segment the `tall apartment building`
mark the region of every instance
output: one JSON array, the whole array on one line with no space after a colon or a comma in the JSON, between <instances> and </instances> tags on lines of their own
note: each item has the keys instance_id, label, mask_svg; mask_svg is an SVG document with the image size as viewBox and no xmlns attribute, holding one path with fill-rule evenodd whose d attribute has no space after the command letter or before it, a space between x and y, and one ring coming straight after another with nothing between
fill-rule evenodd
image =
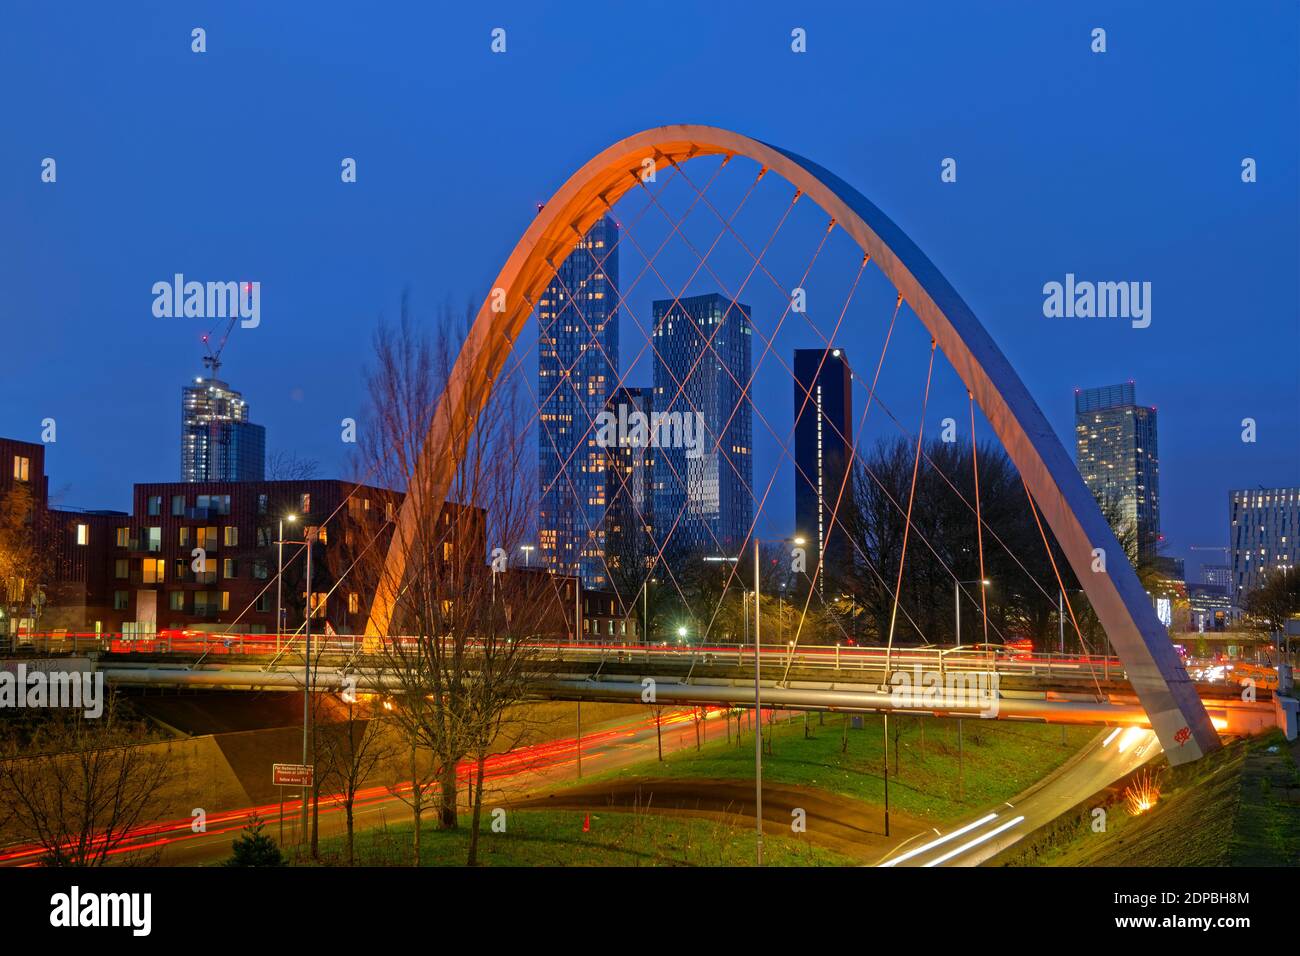
<instances>
[{"instance_id":1,"label":"tall apartment building","mask_svg":"<svg viewBox=\"0 0 1300 956\"><path fill-rule=\"evenodd\" d=\"M754 509L752 427L752 401L746 391L751 375L752 327L749 307L715 293L653 302L654 412L680 425L678 438L657 449L654 474L655 530L674 553L702 552L733 555L749 536Z\"/></svg>"},{"instance_id":2,"label":"tall apartment building","mask_svg":"<svg viewBox=\"0 0 1300 956\"><path fill-rule=\"evenodd\" d=\"M824 555L824 570L816 576L818 591L824 596L828 577L833 586L847 574L852 564L852 544L836 516L848 515L853 506L850 467L853 437L852 406L852 374L845 353L837 349L796 349L794 355L795 531L807 541L808 573L814 575L820 555Z\"/></svg>"},{"instance_id":3,"label":"tall apartment building","mask_svg":"<svg viewBox=\"0 0 1300 956\"><path fill-rule=\"evenodd\" d=\"M262 481L265 477L265 428L248 421L249 409L241 394L216 377L196 377L194 383L182 386L181 433L181 480L189 482L222 481Z\"/></svg>"},{"instance_id":4,"label":"tall apartment building","mask_svg":"<svg viewBox=\"0 0 1300 956\"><path fill-rule=\"evenodd\" d=\"M616 440L607 447L608 461L606 481L608 507L605 516L606 559L614 590L626 602L634 601L638 590L652 570L657 548L654 536L654 472L656 451L647 428L626 427L626 423L639 414L644 422L652 421L654 406L652 389L645 387L625 387L614 390L606 410L622 424L615 430Z\"/></svg>"},{"instance_id":5,"label":"tall apartment building","mask_svg":"<svg viewBox=\"0 0 1300 956\"><path fill-rule=\"evenodd\" d=\"M1080 390L1075 392L1075 416L1077 465L1085 482L1099 502L1116 510L1117 534L1130 527L1135 530L1139 562L1154 562L1161 539L1160 523L1157 409L1136 404L1134 384L1130 383Z\"/></svg>"},{"instance_id":6,"label":"tall apartment building","mask_svg":"<svg viewBox=\"0 0 1300 956\"><path fill-rule=\"evenodd\" d=\"M1300 559L1300 487L1267 489L1235 490L1229 492L1229 517L1231 560L1231 574L1229 594L1235 605L1240 606L1246 595L1263 584L1269 572L1276 569L1293 570Z\"/></svg>"},{"instance_id":7,"label":"tall apartment building","mask_svg":"<svg viewBox=\"0 0 1300 956\"><path fill-rule=\"evenodd\" d=\"M595 420L605 409L618 378L619 356L617 275L618 271L618 225L607 216L596 222L566 259L538 302L538 446L540 490L538 553L544 565L561 575L579 575L586 586L607 584L604 517L607 505L607 453L596 443Z\"/></svg>"}]
</instances>

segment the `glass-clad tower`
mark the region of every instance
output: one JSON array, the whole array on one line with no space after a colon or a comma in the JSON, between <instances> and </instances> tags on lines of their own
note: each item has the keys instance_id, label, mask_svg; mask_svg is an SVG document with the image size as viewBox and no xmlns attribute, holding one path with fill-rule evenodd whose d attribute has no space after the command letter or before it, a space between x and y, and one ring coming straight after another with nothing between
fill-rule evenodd
<instances>
[{"instance_id":1,"label":"glass-clad tower","mask_svg":"<svg viewBox=\"0 0 1300 956\"><path fill-rule=\"evenodd\" d=\"M833 588L852 571L852 543L843 527L844 517L853 511L853 493L850 468L853 444L852 399L852 374L844 351L837 349L794 349L795 530L808 541L808 575L815 575L819 593L825 595L827 577ZM818 556L824 554L825 566L820 574L815 574Z\"/></svg>"},{"instance_id":2,"label":"glass-clad tower","mask_svg":"<svg viewBox=\"0 0 1300 956\"><path fill-rule=\"evenodd\" d=\"M1136 529L1138 562L1149 563L1155 559L1160 541L1159 470L1156 409L1136 404L1134 383L1129 383L1075 391L1077 465L1086 484L1117 526L1114 530L1122 536L1127 529Z\"/></svg>"},{"instance_id":3,"label":"glass-clad tower","mask_svg":"<svg viewBox=\"0 0 1300 956\"><path fill-rule=\"evenodd\" d=\"M538 302L538 448L541 489L538 547L543 563L561 575L580 574L585 585L593 588L607 584L604 517L607 505L607 450L598 446L596 420L605 409L618 378L618 311L617 307L618 225L608 216L596 222L564 262Z\"/></svg>"},{"instance_id":4,"label":"glass-clad tower","mask_svg":"<svg viewBox=\"0 0 1300 956\"><path fill-rule=\"evenodd\" d=\"M700 553L734 555L747 539L753 515L752 401L744 392L751 374L752 330L750 308L714 293L653 302L654 380L654 413L659 424L654 472L655 534L668 539L666 554Z\"/></svg>"},{"instance_id":5,"label":"glass-clad tower","mask_svg":"<svg viewBox=\"0 0 1300 956\"><path fill-rule=\"evenodd\" d=\"M653 519L654 497L653 484L656 449L651 441L648 430L620 426L616 431L616 441L608 447L607 497L609 504L605 518L606 558L615 591L629 598L640 589L653 565L657 550L654 537ZM606 409L617 420L625 423L635 416L643 416L643 421L651 421L653 414L653 389L642 387L616 388Z\"/></svg>"},{"instance_id":6,"label":"glass-clad tower","mask_svg":"<svg viewBox=\"0 0 1300 956\"><path fill-rule=\"evenodd\" d=\"M265 428L248 421L249 409L241 394L219 378L195 378L194 383L182 387L181 442L181 479L188 482L217 481L260 481L265 479Z\"/></svg>"}]
</instances>

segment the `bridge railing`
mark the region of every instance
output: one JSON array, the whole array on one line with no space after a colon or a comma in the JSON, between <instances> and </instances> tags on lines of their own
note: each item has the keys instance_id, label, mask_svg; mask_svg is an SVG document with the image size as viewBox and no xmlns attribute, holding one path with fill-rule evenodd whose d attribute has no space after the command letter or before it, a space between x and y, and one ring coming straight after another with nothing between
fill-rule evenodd
<instances>
[{"instance_id":1,"label":"bridge railing","mask_svg":"<svg viewBox=\"0 0 1300 956\"><path fill-rule=\"evenodd\" d=\"M1123 679L1124 671L1117 658L1104 656L1030 652L993 646L895 648L887 653L885 648L869 646L767 644L761 648L762 669L778 668L796 679L809 671L828 676L888 670L978 671L1051 678ZM204 658L227 656L263 657L275 660L275 666L291 666L294 659L301 661L305 642L302 635L253 634L167 630L143 635L124 633L66 633L22 634L16 638L13 651L20 654L68 654L191 655ZM639 663L661 666L675 665L685 670L718 665L752 668L756 652L752 646L732 644L702 645L639 643L556 642L542 639L533 644L541 656L564 661L602 666ZM333 634L312 636L312 657L349 659L381 656L385 647L419 640L409 636L372 637Z\"/></svg>"}]
</instances>

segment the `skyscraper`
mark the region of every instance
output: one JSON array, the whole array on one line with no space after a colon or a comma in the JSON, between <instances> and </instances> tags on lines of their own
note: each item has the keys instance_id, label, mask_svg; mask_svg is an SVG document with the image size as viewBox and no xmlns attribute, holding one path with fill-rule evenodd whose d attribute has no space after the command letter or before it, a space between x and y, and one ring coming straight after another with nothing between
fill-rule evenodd
<instances>
[{"instance_id":1,"label":"skyscraper","mask_svg":"<svg viewBox=\"0 0 1300 956\"><path fill-rule=\"evenodd\" d=\"M211 376L182 387L181 454L181 480L189 482L214 481L259 481L265 478L265 428L248 421L248 407L241 394L219 379Z\"/></svg>"},{"instance_id":2,"label":"skyscraper","mask_svg":"<svg viewBox=\"0 0 1300 956\"><path fill-rule=\"evenodd\" d=\"M1134 383L1129 383L1075 391L1077 465L1088 487L1118 525L1115 530L1121 537L1128 528L1135 529L1138 560L1145 563L1155 560L1160 540L1159 481L1156 408L1136 405Z\"/></svg>"},{"instance_id":3,"label":"skyscraper","mask_svg":"<svg viewBox=\"0 0 1300 956\"><path fill-rule=\"evenodd\" d=\"M580 574L585 585L598 587L608 583L604 557L607 451L597 445L594 422L605 408L618 377L618 225L607 216L595 223L567 258L537 304L539 407L538 446L541 493L539 520L539 552L543 563L561 575Z\"/></svg>"},{"instance_id":4,"label":"skyscraper","mask_svg":"<svg viewBox=\"0 0 1300 956\"><path fill-rule=\"evenodd\" d=\"M609 464L606 482L608 506L605 518L606 558L616 591L626 600L632 600L651 569L657 550L653 535L654 475L655 449L645 429L619 427L616 432L616 442L608 447ZM608 406L609 412L623 422L638 413L650 421L653 414L653 397L651 388L628 387L615 389Z\"/></svg>"},{"instance_id":5,"label":"skyscraper","mask_svg":"<svg viewBox=\"0 0 1300 956\"><path fill-rule=\"evenodd\" d=\"M819 555L825 555L825 569L815 577L820 595L825 595L827 577L835 586L852 564L852 544L839 523L852 510L852 489L849 470L853 438L852 405L852 376L846 356L841 349L795 349L794 354L794 391L795 531L807 541L808 573L814 576Z\"/></svg>"},{"instance_id":6,"label":"skyscraper","mask_svg":"<svg viewBox=\"0 0 1300 956\"><path fill-rule=\"evenodd\" d=\"M1231 576L1228 592L1233 604L1239 607L1250 592L1263 584L1271 571L1294 569L1300 561L1300 487L1270 489L1234 490L1229 492L1230 543L1231 549Z\"/></svg>"},{"instance_id":7,"label":"skyscraper","mask_svg":"<svg viewBox=\"0 0 1300 956\"><path fill-rule=\"evenodd\" d=\"M1228 564L1203 564L1201 568L1203 584L1215 586L1223 588L1225 594L1230 592L1232 585L1232 566Z\"/></svg>"},{"instance_id":8,"label":"skyscraper","mask_svg":"<svg viewBox=\"0 0 1300 956\"><path fill-rule=\"evenodd\" d=\"M752 401L744 391L751 375L752 329L749 307L715 293L653 302L654 406L658 426L654 478L656 536L668 540L671 551L735 554L749 535L753 512Z\"/></svg>"}]
</instances>

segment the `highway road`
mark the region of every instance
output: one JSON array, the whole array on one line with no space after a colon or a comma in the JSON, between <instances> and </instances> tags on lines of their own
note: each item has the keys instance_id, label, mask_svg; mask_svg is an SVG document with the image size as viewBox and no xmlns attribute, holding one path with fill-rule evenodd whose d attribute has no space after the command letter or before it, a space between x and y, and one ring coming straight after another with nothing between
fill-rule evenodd
<instances>
[{"instance_id":1,"label":"highway road","mask_svg":"<svg viewBox=\"0 0 1300 956\"><path fill-rule=\"evenodd\" d=\"M160 853L159 864L178 866L212 864L230 857L232 842L254 812L263 817L268 835L279 836L279 803L208 813L205 832L193 833L191 818L156 822L139 828L111 854L125 863L142 854ZM500 803L528 796L536 790L578 779L578 741L574 736L540 743L489 759L485 771L484 813ZM596 725L582 735L581 758L583 777L656 757L656 733L653 718L649 714ZM353 807L356 831L410 821L410 807L382 786L361 790ZM667 711L661 716L664 754L695 746L695 733L689 711ZM322 794L319 827L322 838L345 833L345 820L340 804ZM11 845L0 847L0 866L36 866L42 851L38 847ZM301 805L298 800L284 804L284 842L287 847L297 842ZM721 711L710 712L703 731L707 741L724 735ZM468 761L459 768L462 795L474 768Z\"/></svg>"},{"instance_id":2,"label":"highway road","mask_svg":"<svg viewBox=\"0 0 1300 956\"><path fill-rule=\"evenodd\" d=\"M898 845L878 866L889 867L977 866L1072 808L1087 794L1095 794L1162 752L1153 731L1133 727L1106 731L1054 773L1011 801L991 807L943 830L932 830Z\"/></svg>"}]
</instances>

